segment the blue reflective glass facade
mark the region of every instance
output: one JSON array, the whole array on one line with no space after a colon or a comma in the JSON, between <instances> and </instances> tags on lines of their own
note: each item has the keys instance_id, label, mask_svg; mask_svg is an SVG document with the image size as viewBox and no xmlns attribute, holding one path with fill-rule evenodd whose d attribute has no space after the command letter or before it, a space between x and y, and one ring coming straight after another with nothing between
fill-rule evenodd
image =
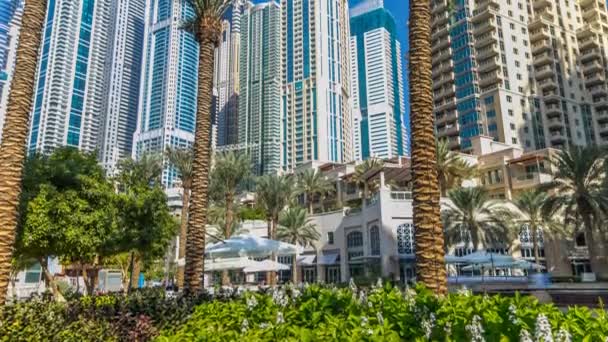
<instances>
[{"instance_id":1,"label":"blue reflective glass facade","mask_svg":"<svg viewBox=\"0 0 608 342\"><path fill-rule=\"evenodd\" d=\"M40 59L38 76L36 92L36 96L34 100L34 110L32 120L30 136L31 136L29 149L31 153L36 149L40 127L40 119L46 83L46 79L48 68L48 61L50 50L50 45L56 7L55 9L56 0L49 0L47 7L47 16L44 29L42 52Z\"/></svg>"},{"instance_id":2,"label":"blue reflective glass facade","mask_svg":"<svg viewBox=\"0 0 608 342\"><path fill-rule=\"evenodd\" d=\"M83 111L84 107L84 100L87 77L87 73L89 58L91 38L91 33L95 3L94 0L83 0L81 16L81 23L79 35L77 54L70 113L69 118L67 140L67 146L79 147Z\"/></svg>"},{"instance_id":3,"label":"blue reflective glass facade","mask_svg":"<svg viewBox=\"0 0 608 342\"><path fill-rule=\"evenodd\" d=\"M456 92L457 108L459 118L461 145L461 149L466 149L471 147L471 137L477 136L482 133L482 128L480 125L480 110L479 87L477 81L477 74L475 71L475 65L473 39L471 32L473 25L470 20L471 14L466 0L457 0L455 4L455 10L451 18L452 22L450 29L451 46L453 53Z\"/></svg>"},{"instance_id":4,"label":"blue reflective glass facade","mask_svg":"<svg viewBox=\"0 0 608 342\"><path fill-rule=\"evenodd\" d=\"M388 31L391 37L391 49L392 75L393 83L392 88L394 99L394 120L397 130L397 151L399 155L404 155L406 142L402 140L404 135L402 130L403 124L402 101L399 84L400 80L398 69L398 63L401 63L397 51L397 34L396 23L392 15L385 8L379 8L350 19L351 36L356 36L359 96L359 105L361 112L361 120L360 125L361 137L361 157L364 159L369 158L371 154L370 149L369 134L367 88L367 71L365 51L365 33L374 30L382 28Z\"/></svg>"}]
</instances>

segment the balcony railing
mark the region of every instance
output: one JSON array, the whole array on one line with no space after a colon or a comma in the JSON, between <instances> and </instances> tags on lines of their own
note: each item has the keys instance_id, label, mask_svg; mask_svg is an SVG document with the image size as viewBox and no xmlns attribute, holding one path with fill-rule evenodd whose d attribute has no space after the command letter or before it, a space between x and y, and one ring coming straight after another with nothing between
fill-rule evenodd
<instances>
[{"instance_id":1,"label":"balcony railing","mask_svg":"<svg viewBox=\"0 0 608 342\"><path fill-rule=\"evenodd\" d=\"M413 197L412 198L412 193L408 191L392 191L390 195L392 200L401 201L411 200Z\"/></svg>"}]
</instances>

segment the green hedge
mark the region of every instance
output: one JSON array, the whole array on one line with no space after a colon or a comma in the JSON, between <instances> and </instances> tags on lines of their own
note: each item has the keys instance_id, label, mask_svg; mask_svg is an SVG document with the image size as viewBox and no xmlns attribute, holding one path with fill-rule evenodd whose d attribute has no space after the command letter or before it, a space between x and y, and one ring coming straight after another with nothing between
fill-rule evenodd
<instances>
[{"instance_id":1,"label":"green hedge","mask_svg":"<svg viewBox=\"0 0 608 342\"><path fill-rule=\"evenodd\" d=\"M128 296L110 295L72 299L67 303L56 303L47 298L35 299L6 306L0 309L0 341L146 341L154 339L158 341L440 341L591 341L605 342L608 335L608 319L603 309L593 310L579 307L561 310L552 305L543 305L530 296L475 296L465 292L439 298L422 288L402 291L389 285L375 286L368 290L357 289L354 285L349 288L333 288L316 285L300 288L287 288L259 293L244 292L230 289L210 294L188 297L167 298L163 291L142 291Z\"/></svg>"}]
</instances>

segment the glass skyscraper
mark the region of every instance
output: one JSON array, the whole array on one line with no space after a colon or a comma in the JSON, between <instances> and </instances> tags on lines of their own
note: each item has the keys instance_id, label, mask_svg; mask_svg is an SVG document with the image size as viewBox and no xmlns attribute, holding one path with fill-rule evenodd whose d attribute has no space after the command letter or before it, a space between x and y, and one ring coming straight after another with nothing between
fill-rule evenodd
<instances>
[{"instance_id":1,"label":"glass skyscraper","mask_svg":"<svg viewBox=\"0 0 608 342\"><path fill-rule=\"evenodd\" d=\"M139 157L146 153L163 153L168 146L186 148L194 143L195 122L197 105L196 101L198 81L197 77L199 48L194 36L181 28L181 22L195 14L185 0L154 0L147 3L146 12L144 59L142 69L142 85L140 97L139 117L134 138L134 157ZM177 186L177 170L168 166L163 173L163 183L168 187Z\"/></svg>"},{"instance_id":2,"label":"glass skyscraper","mask_svg":"<svg viewBox=\"0 0 608 342\"><path fill-rule=\"evenodd\" d=\"M407 155L406 140L406 133L403 118L405 112L401 47L398 41L395 21L391 14L384 8L382 0L369 0L352 8L350 21L351 35L350 43L351 63L351 89L353 108L353 138L355 159L362 160L372 157L385 158L391 158Z\"/></svg>"},{"instance_id":3,"label":"glass skyscraper","mask_svg":"<svg viewBox=\"0 0 608 342\"><path fill-rule=\"evenodd\" d=\"M111 171L119 158L130 156L132 149L132 140L137 114L137 101L139 90L139 73L143 36L143 26L144 0L116 0L106 1L84 0L48 0L40 59L38 67L28 150L48 153L58 146L72 146L88 152L99 151L102 164Z\"/></svg>"},{"instance_id":4,"label":"glass skyscraper","mask_svg":"<svg viewBox=\"0 0 608 342\"><path fill-rule=\"evenodd\" d=\"M2 138L2 130L7 106L9 89L14 68L17 44L21 19L23 8L23 0L0 0L0 142Z\"/></svg>"},{"instance_id":5,"label":"glass skyscraper","mask_svg":"<svg viewBox=\"0 0 608 342\"><path fill-rule=\"evenodd\" d=\"M238 141L252 158L255 174L266 174L278 172L281 166L281 40L281 15L280 6L273 1L253 6L250 2L246 7L241 18L240 70L239 117Z\"/></svg>"},{"instance_id":6,"label":"glass skyscraper","mask_svg":"<svg viewBox=\"0 0 608 342\"><path fill-rule=\"evenodd\" d=\"M349 162L352 158L352 140L350 94L349 51L349 23L348 4L346 0L329 0L323 1L301 0L281 0L282 11L283 89L282 141L283 149L282 166L284 170L292 170L296 167L308 162Z\"/></svg>"}]
</instances>

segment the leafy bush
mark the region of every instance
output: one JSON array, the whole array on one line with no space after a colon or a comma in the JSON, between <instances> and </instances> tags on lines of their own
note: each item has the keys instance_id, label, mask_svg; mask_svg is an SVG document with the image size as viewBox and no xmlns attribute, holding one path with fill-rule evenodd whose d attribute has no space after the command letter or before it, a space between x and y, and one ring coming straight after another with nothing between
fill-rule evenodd
<instances>
[{"instance_id":1,"label":"leafy bush","mask_svg":"<svg viewBox=\"0 0 608 342\"><path fill-rule=\"evenodd\" d=\"M52 300L50 296L36 297L26 301L0 307L0 341L149 341L161 330L174 325L179 325L186 321L196 306L209 299L209 295L167 297L164 291L157 289L144 289L127 296L120 294L112 294L92 297L86 296L72 299L67 303L58 303Z\"/></svg>"},{"instance_id":2,"label":"leafy bush","mask_svg":"<svg viewBox=\"0 0 608 342\"><path fill-rule=\"evenodd\" d=\"M275 291L271 294L245 293L240 299L226 302L218 301L207 302L197 307L191 319L183 326L163 331L158 340L163 342L196 340L205 341L401 341L594 341L604 342L608 335L608 321L605 310L590 310L586 308L572 308L565 313L552 305L542 305L535 298L527 296L504 297L500 296L474 296L468 293L452 294L441 299L422 288L403 292L388 285L383 287L377 286L368 292L352 288L341 289L312 286L303 289L291 288Z\"/></svg>"},{"instance_id":3,"label":"leafy bush","mask_svg":"<svg viewBox=\"0 0 608 342\"><path fill-rule=\"evenodd\" d=\"M180 341L389 341L566 341L605 342L608 335L608 318L604 309L593 310L576 307L563 311L552 305L542 305L532 296L474 296L466 292L459 293L439 298L424 288L400 290L388 284L374 286L368 290L358 289L353 283L349 288L333 288L316 285L299 288L291 287L254 293L231 289L218 290L212 295L207 293L196 296L170 298L161 290L143 290L128 296L118 294L77 298L65 303L56 303L45 297L0 307L0 341L147 341L156 338L159 342Z\"/></svg>"}]
</instances>

